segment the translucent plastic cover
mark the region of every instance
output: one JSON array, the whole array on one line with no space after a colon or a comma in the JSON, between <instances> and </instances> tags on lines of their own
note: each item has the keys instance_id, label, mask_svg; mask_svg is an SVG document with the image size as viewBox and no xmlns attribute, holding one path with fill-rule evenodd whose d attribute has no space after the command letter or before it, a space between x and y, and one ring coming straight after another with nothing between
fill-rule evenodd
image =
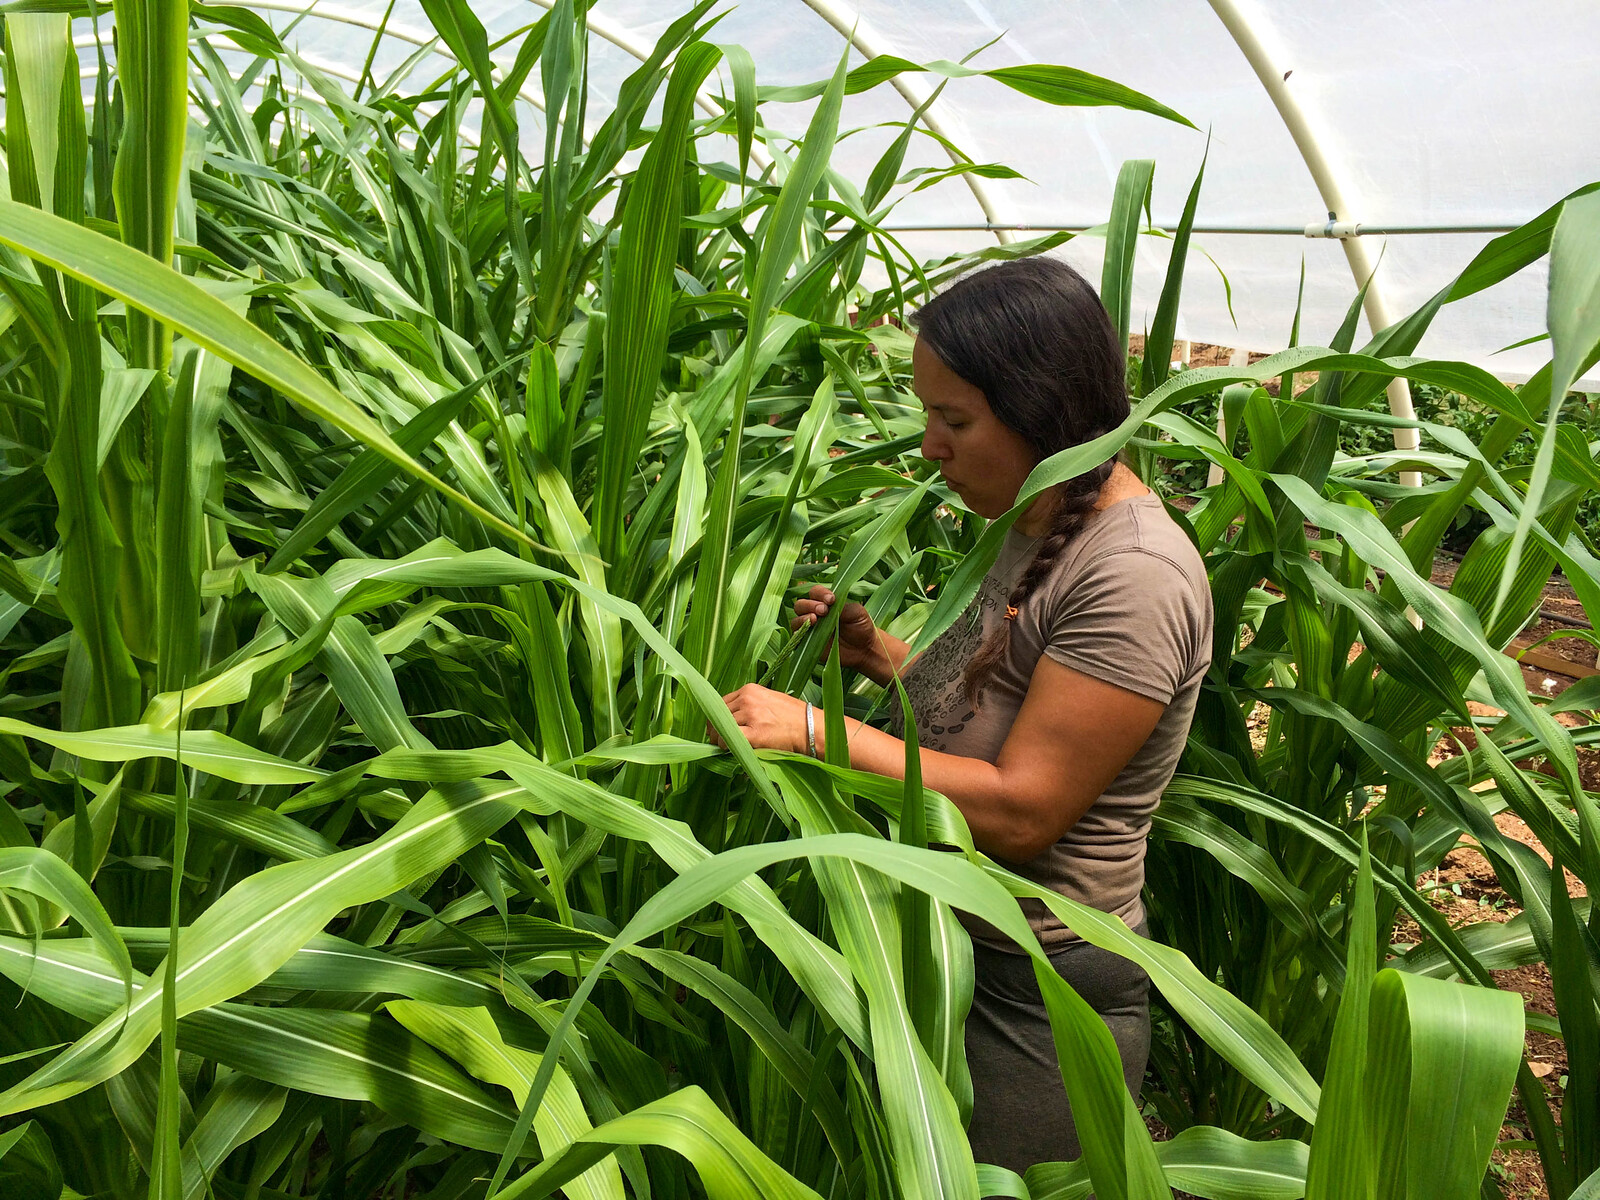
<instances>
[{"instance_id":1,"label":"translucent plastic cover","mask_svg":"<svg viewBox=\"0 0 1600 1200\"><path fill-rule=\"evenodd\" d=\"M1005 163L1026 179L980 181L990 212L959 178L907 198L891 221L915 252L930 257L994 243L987 225L1085 228L1105 220L1119 166L1129 158L1154 158L1153 222L1171 229L1203 159L1206 167L1178 337L1258 350L1279 349L1287 340L1304 266L1302 341L1327 342L1356 293L1340 242L1305 237L1305 226L1326 220L1326 207L1301 150L1217 10L1233 9L1281 70L1378 264L1377 284L1392 315L1401 317L1449 282L1498 231L1520 225L1600 173L1600 10L1589 0L1515 4L1482 0L1343 0L1339 3L1173 0L744 0L729 7L712 37L750 49L762 85L805 83L829 74L853 33L859 46L919 61L975 57L973 66L1063 63L1126 83L1183 113L1197 129L1116 108L1050 108L982 77L950 80L931 113L951 140L976 161ZM373 51L389 0L254 3L309 64L351 82L371 54L379 79L425 50L434 37L418 0L398 0ZM1479 362L1507 378L1524 377L1549 358L1545 344L1503 349L1543 330L1543 265L1440 312L1420 352ZM592 113L603 114L620 83L686 0L599 0L593 10ZM835 166L847 177L862 180L894 131L875 126L907 117L907 99L888 84L849 99ZM546 0L480 0L472 6L494 41L537 20ZM1141 238L1134 320L1149 316L1166 269L1167 241ZM796 134L804 128L805 106L771 105L764 116L773 129ZM1087 235L1061 252L1091 272L1098 271L1101 242ZM449 68L447 60L422 52L409 79L418 85ZM949 161L936 141L923 139L916 156L925 166ZM933 75L909 77L925 95ZM516 41L496 52L509 61Z\"/></svg>"}]
</instances>

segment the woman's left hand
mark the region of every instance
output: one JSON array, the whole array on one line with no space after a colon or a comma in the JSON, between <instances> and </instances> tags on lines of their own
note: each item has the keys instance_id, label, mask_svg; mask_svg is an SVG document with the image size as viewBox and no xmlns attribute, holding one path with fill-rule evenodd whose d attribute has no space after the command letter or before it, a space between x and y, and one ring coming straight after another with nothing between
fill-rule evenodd
<instances>
[{"instance_id":1,"label":"woman's left hand","mask_svg":"<svg viewBox=\"0 0 1600 1200\"><path fill-rule=\"evenodd\" d=\"M751 682L723 697L731 714L753 748L806 753L805 701ZM725 749L727 745L714 729L709 734L713 742ZM821 714L818 710L815 720L817 734L822 732Z\"/></svg>"}]
</instances>

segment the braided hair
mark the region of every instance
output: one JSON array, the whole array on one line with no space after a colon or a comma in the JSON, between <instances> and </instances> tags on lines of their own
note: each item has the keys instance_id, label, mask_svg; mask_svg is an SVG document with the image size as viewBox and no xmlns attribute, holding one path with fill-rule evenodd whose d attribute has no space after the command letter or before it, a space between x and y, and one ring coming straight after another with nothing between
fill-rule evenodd
<instances>
[{"instance_id":1,"label":"braided hair","mask_svg":"<svg viewBox=\"0 0 1600 1200\"><path fill-rule=\"evenodd\" d=\"M924 306L913 318L921 341L955 374L980 390L997 418L1026 442L1040 461L1119 426L1130 414L1123 353L1103 304L1089 283L1067 264L1054 258L1030 257L971 272ZM1008 649L1012 622L1023 603L1048 578L1059 557L1082 529L1114 467L1113 458L1053 488L1049 530L1007 599L1007 616L978 650L963 673L966 697L976 705L990 675Z\"/></svg>"}]
</instances>

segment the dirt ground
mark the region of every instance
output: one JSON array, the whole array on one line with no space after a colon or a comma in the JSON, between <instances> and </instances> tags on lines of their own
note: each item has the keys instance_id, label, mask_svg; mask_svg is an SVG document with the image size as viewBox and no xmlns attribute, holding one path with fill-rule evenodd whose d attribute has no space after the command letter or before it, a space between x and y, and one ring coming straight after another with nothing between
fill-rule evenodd
<instances>
[{"instance_id":1,"label":"dirt ground","mask_svg":"<svg viewBox=\"0 0 1600 1200\"><path fill-rule=\"evenodd\" d=\"M1190 353L1186 364L1189 369L1229 365L1235 350L1228 347L1200 342L1190 342L1189 347ZM1314 384L1319 376L1315 371L1295 376L1295 396ZM1144 335L1135 334L1130 336L1130 352L1143 356L1144 349ZM1280 381L1274 378L1263 385L1270 395L1279 395ZM1253 364L1267 357L1264 352L1248 352L1248 363Z\"/></svg>"}]
</instances>

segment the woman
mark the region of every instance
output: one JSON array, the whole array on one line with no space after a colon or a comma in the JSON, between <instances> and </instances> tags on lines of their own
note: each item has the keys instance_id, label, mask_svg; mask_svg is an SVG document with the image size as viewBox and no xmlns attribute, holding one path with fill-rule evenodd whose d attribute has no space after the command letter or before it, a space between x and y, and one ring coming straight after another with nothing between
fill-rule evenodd
<instances>
[{"instance_id":1,"label":"woman","mask_svg":"<svg viewBox=\"0 0 1600 1200\"><path fill-rule=\"evenodd\" d=\"M1211 653L1212 601L1201 557L1158 499L1127 467L1112 459L1038 496L1014 525L970 610L910 663L907 644L875 628L862 604L845 603L838 626L841 662L886 686L899 673L916 714L923 780L962 810L978 848L1023 875L1146 931L1140 897L1150 818L1178 762ZM922 452L971 511L993 520L1013 508L1027 475L1042 459L1116 428L1129 414L1122 355L1103 305L1083 278L1055 259L1030 258L970 273L919 311L913 382L928 417ZM970 1135L976 1159L1016 1170L1080 1155L1073 1122L1062 1093L1053 1040L1029 959L990 925L966 918L974 940L976 990L965 1036L975 1095ZM1149 1050L1148 978L1140 967L1080 940L1036 901L1022 903L1055 968L1105 1019L1117 1042L1129 1087L1137 1096ZM807 707L802 700L749 684L724 699L753 746L808 752ZM905 749L896 710L888 733L847 719L852 766L902 779ZM826 618L837 598L820 585L796 602L793 628ZM812 714L817 754L825 749L822 718Z\"/></svg>"}]
</instances>

